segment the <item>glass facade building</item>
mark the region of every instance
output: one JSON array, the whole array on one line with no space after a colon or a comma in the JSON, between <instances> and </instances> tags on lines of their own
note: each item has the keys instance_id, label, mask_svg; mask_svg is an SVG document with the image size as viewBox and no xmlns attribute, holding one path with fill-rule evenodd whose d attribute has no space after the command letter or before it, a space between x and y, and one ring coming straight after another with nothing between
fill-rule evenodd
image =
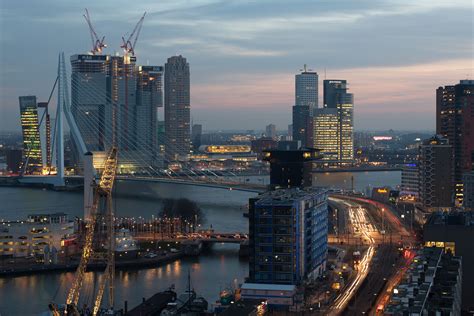
<instances>
[{"instance_id":1,"label":"glass facade building","mask_svg":"<svg viewBox=\"0 0 474 316\"><path fill-rule=\"evenodd\" d=\"M354 159L354 148L353 97L351 93L339 94L338 101L335 108L329 107L317 109L312 120L312 134L313 148L320 149L323 155L323 160L340 163L351 163Z\"/></svg>"},{"instance_id":2,"label":"glass facade building","mask_svg":"<svg viewBox=\"0 0 474 316\"><path fill-rule=\"evenodd\" d=\"M22 169L25 174L41 174L43 165L42 156L42 151L40 134L37 103L36 96L19 96L20 113L20 117L22 129L23 141L23 162Z\"/></svg>"},{"instance_id":3,"label":"glass facade building","mask_svg":"<svg viewBox=\"0 0 474 316\"><path fill-rule=\"evenodd\" d=\"M325 189L310 188L302 190L297 188L270 191L249 200L249 235L250 241L249 282L256 283L279 284L299 284L305 280L317 278L324 272L326 266L327 250L328 218L327 193Z\"/></svg>"}]
</instances>

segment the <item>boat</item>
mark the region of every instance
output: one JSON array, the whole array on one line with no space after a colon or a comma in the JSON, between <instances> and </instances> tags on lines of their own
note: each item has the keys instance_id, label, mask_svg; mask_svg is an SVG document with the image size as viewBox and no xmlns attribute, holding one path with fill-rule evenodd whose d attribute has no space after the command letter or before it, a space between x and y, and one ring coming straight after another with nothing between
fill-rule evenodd
<instances>
[{"instance_id":1,"label":"boat","mask_svg":"<svg viewBox=\"0 0 474 316\"><path fill-rule=\"evenodd\" d=\"M128 257L134 257L138 253L139 247L135 239L130 235L130 230L123 228L116 232L116 245L115 249L117 257L121 258Z\"/></svg>"},{"instance_id":2,"label":"boat","mask_svg":"<svg viewBox=\"0 0 474 316\"><path fill-rule=\"evenodd\" d=\"M199 315L204 312L208 310L208 302L202 297L197 295L195 291L191 287L190 274L188 270L188 289L177 297L175 301L168 303L166 308L160 313L160 316L189 315Z\"/></svg>"}]
</instances>

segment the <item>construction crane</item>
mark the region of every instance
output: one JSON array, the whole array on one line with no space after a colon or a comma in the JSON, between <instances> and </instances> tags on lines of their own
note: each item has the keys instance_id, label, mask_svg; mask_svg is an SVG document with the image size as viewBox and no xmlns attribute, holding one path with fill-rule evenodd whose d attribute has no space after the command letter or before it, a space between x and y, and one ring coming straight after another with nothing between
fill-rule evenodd
<instances>
[{"instance_id":1,"label":"construction crane","mask_svg":"<svg viewBox=\"0 0 474 316\"><path fill-rule=\"evenodd\" d=\"M123 35L122 39L123 43L120 47L124 49L126 55L129 55L134 56L135 54L135 47L141 30L142 26L146 13L147 12L145 12L138 22L130 35L126 41ZM132 42L132 38L133 40L133 45Z\"/></svg>"},{"instance_id":2,"label":"construction crane","mask_svg":"<svg viewBox=\"0 0 474 316\"><path fill-rule=\"evenodd\" d=\"M83 16L85 19L89 27L90 34L92 43L92 49L90 52L94 55L103 53L102 52L103 48L105 48L108 46L104 43L105 37L104 35L101 40L95 31L90 18L87 8L85 9L85 13Z\"/></svg>"},{"instance_id":3,"label":"construction crane","mask_svg":"<svg viewBox=\"0 0 474 316\"><path fill-rule=\"evenodd\" d=\"M75 278L67 296L64 314L80 315L77 308L87 266L92 259L101 259L106 261L106 267L105 272L100 282L98 292L94 299L93 314L94 316L98 314L107 283L108 285L109 303L109 307L113 309L114 301L114 285L115 263L115 245L114 222L114 214L112 202L112 190L116 173L118 152L116 147L112 147L109 151L104 164L104 169L98 183L94 189L94 198L92 207L90 220L86 222L85 237L81 258L75 274ZM103 215L107 226L105 247L98 249L93 249L94 239L102 236L94 236L99 224L98 218ZM55 304L50 304L50 308L54 315L59 315L59 308ZM100 210L101 200L105 200L105 210Z\"/></svg>"}]
</instances>

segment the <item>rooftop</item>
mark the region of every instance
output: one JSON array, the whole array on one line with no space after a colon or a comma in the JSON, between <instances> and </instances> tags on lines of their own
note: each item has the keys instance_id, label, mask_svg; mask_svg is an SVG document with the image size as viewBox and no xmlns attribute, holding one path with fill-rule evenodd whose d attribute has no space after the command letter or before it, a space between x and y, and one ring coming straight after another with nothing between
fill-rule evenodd
<instances>
[{"instance_id":1,"label":"rooftop","mask_svg":"<svg viewBox=\"0 0 474 316\"><path fill-rule=\"evenodd\" d=\"M469 226L474 226L474 212L453 211L451 212L435 212L431 214L427 221L425 225L430 226Z\"/></svg>"},{"instance_id":2,"label":"rooftop","mask_svg":"<svg viewBox=\"0 0 474 316\"><path fill-rule=\"evenodd\" d=\"M266 192L258 196L258 201L256 205L262 204L283 205L290 205L299 200L312 196L328 192L325 188L310 187L305 189L298 188L280 189Z\"/></svg>"},{"instance_id":3,"label":"rooftop","mask_svg":"<svg viewBox=\"0 0 474 316\"><path fill-rule=\"evenodd\" d=\"M284 291L294 291L296 287L293 285L272 284L249 283L243 283L241 287L242 290L263 290Z\"/></svg>"}]
</instances>

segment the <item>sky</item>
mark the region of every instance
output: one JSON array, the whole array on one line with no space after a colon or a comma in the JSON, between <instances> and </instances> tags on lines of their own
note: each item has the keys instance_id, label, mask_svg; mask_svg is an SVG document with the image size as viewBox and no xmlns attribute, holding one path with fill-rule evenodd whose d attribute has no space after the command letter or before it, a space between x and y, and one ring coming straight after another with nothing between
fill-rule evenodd
<instances>
[{"instance_id":1,"label":"sky","mask_svg":"<svg viewBox=\"0 0 474 316\"><path fill-rule=\"evenodd\" d=\"M322 100L322 79L347 79L355 100L355 130L435 130L435 91L438 86L458 83L462 79L474 79L473 0L263 0L135 0L68 1L62 0L23 0L19 1L0 1L0 131L20 130L18 95L36 95L41 100L47 99L55 79L58 53L62 51L67 55L87 52L91 45L88 27L82 15L87 6L97 34L106 36L107 53L120 52L121 36L130 34L143 12L147 12L136 50L137 63L163 66L169 56L180 54L187 58L191 71L191 112L194 123L202 123L205 130L248 129L264 129L265 125L275 123L278 130L285 130L291 122L291 108L294 103L294 76L306 64L320 75L320 104Z\"/></svg>"}]
</instances>

